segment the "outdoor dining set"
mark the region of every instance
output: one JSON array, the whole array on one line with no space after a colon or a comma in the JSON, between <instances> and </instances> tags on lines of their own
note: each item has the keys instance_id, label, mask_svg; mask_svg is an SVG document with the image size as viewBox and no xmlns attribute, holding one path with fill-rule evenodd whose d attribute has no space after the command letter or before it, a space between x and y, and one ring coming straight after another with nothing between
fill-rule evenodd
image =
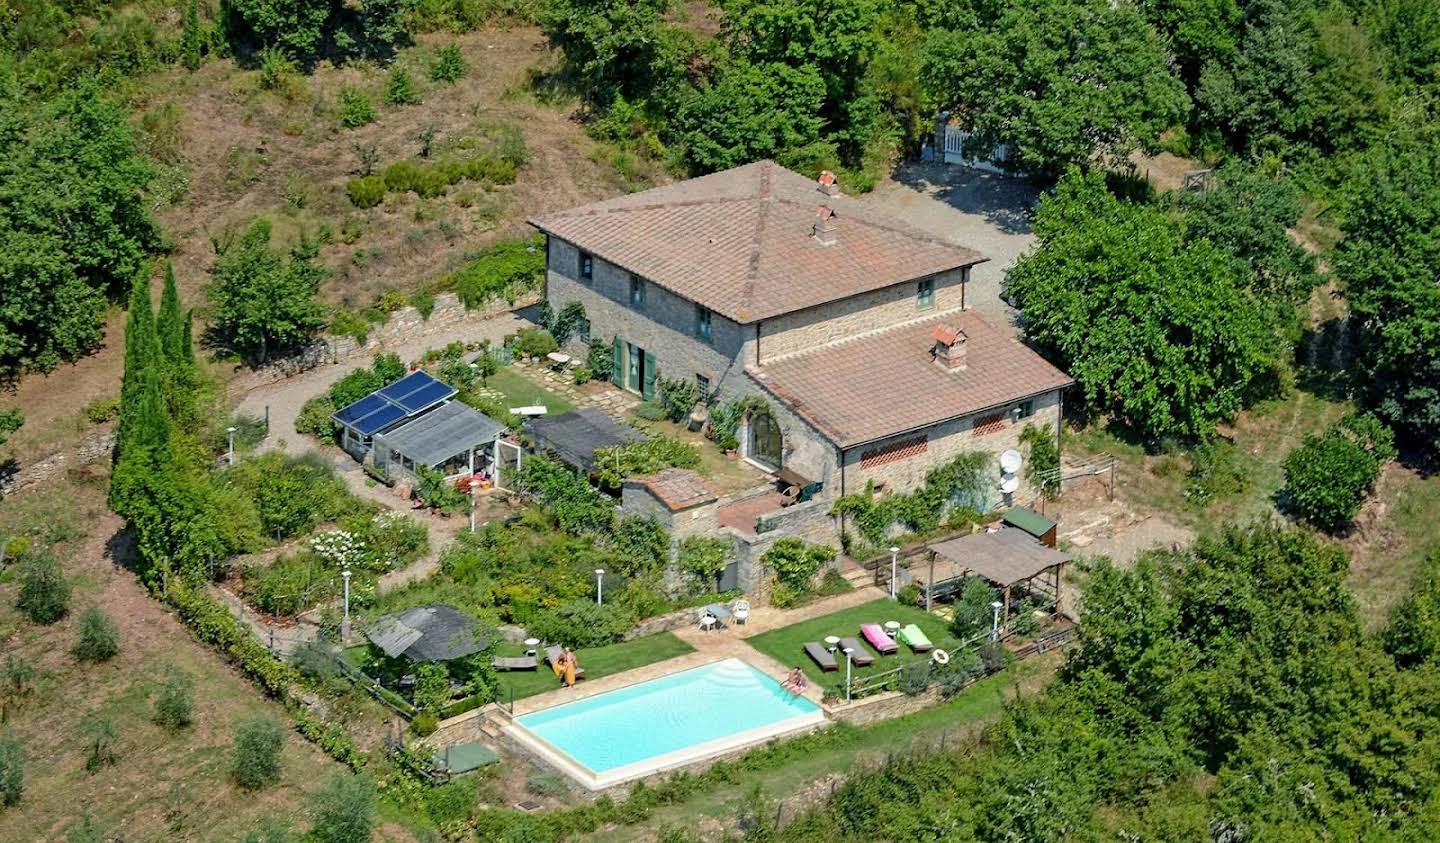
<instances>
[{"instance_id":1,"label":"outdoor dining set","mask_svg":"<svg viewBox=\"0 0 1440 843\"><path fill-rule=\"evenodd\" d=\"M707 604L698 610L698 620L699 628L703 631L708 631L725 628L732 623L740 625L746 624L750 613L750 606L748 601L744 599L737 599L728 606L718 603Z\"/></svg>"}]
</instances>

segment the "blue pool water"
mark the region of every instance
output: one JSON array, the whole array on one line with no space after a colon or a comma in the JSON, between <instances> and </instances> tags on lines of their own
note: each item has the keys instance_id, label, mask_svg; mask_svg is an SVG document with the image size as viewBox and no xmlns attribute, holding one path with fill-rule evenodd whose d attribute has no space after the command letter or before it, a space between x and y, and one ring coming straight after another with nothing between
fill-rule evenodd
<instances>
[{"instance_id":1,"label":"blue pool water","mask_svg":"<svg viewBox=\"0 0 1440 843\"><path fill-rule=\"evenodd\" d=\"M714 740L817 712L820 708L808 700L785 691L778 682L741 660L729 659L518 717L518 723L596 774Z\"/></svg>"}]
</instances>

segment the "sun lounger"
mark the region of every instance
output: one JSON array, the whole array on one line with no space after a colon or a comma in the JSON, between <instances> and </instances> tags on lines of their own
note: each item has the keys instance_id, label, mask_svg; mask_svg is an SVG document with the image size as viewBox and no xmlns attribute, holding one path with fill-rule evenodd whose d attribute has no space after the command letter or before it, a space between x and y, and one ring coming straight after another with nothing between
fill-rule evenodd
<instances>
[{"instance_id":1,"label":"sun lounger","mask_svg":"<svg viewBox=\"0 0 1440 843\"><path fill-rule=\"evenodd\" d=\"M538 663L535 657L532 655L519 657L497 657L492 660L492 667L499 671L524 671L537 669Z\"/></svg>"},{"instance_id":2,"label":"sun lounger","mask_svg":"<svg viewBox=\"0 0 1440 843\"><path fill-rule=\"evenodd\" d=\"M933 649L933 645L921 629L916 625L912 623L901 629L898 634L899 639L917 653L927 652Z\"/></svg>"},{"instance_id":3,"label":"sun lounger","mask_svg":"<svg viewBox=\"0 0 1440 843\"><path fill-rule=\"evenodd\" d=\"M564 651L562 647L558 646L553 646L545 648L547 662L553 665L562 657ZM584 668L576 666L575 675L575 679L583 678L584 674Z\"/></svg>"},{"instance_id":4,"label":"sun lounger","mask_svg":"<svg viewBox=\"0 0 1440 843\"><path fill-rule=\"evenodd\" d=\"M874 658L867 649L862 646L856 638L841 638L839 645L842 650L849 649L853 651L850 656L852 663L856 666L867 666L873 664Z\"/></svg>"},{"instance_id":5,"label":"sun lounger","mask_svg":"<svg viewBox=\"0 0 1440 843\"><path fill-rule=\"evenodd\" d=\"M803 645L805 652L820 666L823 671L833 671L838 669L838 663L834 655L829 652L820 642L809 642Z\"/></svg>"},{"instance_id":6,"label":"sun lounger","mask_svg":"<svg viewBox=\"0 0 1440 843\"><path fill-rule=\"evenodd\" d=\"M888 655L898 652L898 646L889 636L879 624L865 624L860 627L861 634L870 645L881 655Z\"/></svg>"}]
</instances>

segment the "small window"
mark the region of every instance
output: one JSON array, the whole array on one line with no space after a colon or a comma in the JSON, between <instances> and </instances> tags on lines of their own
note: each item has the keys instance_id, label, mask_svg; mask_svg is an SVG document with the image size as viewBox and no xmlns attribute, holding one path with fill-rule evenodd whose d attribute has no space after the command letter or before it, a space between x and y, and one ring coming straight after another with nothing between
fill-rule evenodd
<instances>
[{"instance_id":1,"label":"small window","mask_svg":"<svg viewBox=\"0 0 1440 843\"><path fill-rule=\"evenodd\" d=\"M702 374L696 374L696 382L700 395L701 401L709 401L711 390L711 383L709 378Z\"/></svg>"},{"instance_id":2,"label":"small window","mask_svg":"<svg viewBox=\"0 0 1440 843\"><path fill-rule=\"evenodd\" d=\"M1024 419L1029 418L1034 415L1034 404L1033 400L1028 400L1019 404L1017 408L1017 419Z\"/></svg>"},{"instance_id":3,"label":"small window","mask_svg":"<svg viewBox=\"0 0 1440 843\"><path fill-rule=\"evenodd\" d=\"M582 251L578 255L578 274L580 278L585 281L592 281L594 276L594 260L592 254Z\"/></svg>"},{"instance_id":4,"label":"small window","mask_svg":"<svg viewBox=\"0 0 1440 843\"><path fill-rule=\"evenodd\" d=\"M919 309L927 309L934 306L934 279L924 279L918 282L917 304Z\"/></svg>"},{"instance_id":5,"label":"small window","mask_svg":"<svg viewBox=\"0 0 1440 843\"><path fill-rule=\"evenodd\" d=\"M637 276L632 275L630 279L630 302L632 306L639 307L643 307L645 303L645 290L644 281Z\"/></svg>"},{"instance_id":6,"label":"small window","mask_svg":"<svg viewBox=\"0 0 1440 843\"><path fill-rule=\"evenodd\" d=\"M711 340L711 312L706 308L696 305L696 321L695 326L696 336L708 342Z\"/></svg>"}]
</instances>

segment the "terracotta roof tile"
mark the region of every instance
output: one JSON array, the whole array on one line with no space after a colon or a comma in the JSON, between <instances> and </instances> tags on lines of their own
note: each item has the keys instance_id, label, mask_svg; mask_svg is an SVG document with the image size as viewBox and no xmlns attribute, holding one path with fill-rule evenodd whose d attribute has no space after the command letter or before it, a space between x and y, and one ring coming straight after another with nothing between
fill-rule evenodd
<instances>
[{"instance_id":1,"label":"terracotta roof tile","mask_svg":"<svg viewBox=\"0 0 1440 843\"><path fill-rule=\"evenodd\" d=\"M716 500L718 496L709 483L697 473L688 469L670 468L653 475L638 478L634 481L648 490L672 511L678 511Z\"/></svg>"},{"instance_id":2,"label":"terracotta roof tile","mask_svg":"<svg viewBox=\"0 0 1440 843\"><path fill-rule=\"evenodd\" d=\"M976 312L967 311L914 322L777 359L746 370L771 393L835 443L846 448L962 416L1070 385L1074 381L1007 333L993 326ZM935 330L944 324L966 334L966 368L951 371L932 360Z\"/></svg>"},{"instance_id":3,"label":"terracotta roof tile","mask_svg":"<svg viewBox=\"0 0 1440 843\"><path fill-rule=\"evenodd\" d=\"M685 181L530 219L534 226L739 322L747 323L987 260L982 254L943 240L901 221L884 216L848 197L824 194L817 183L768 160ZM826 245L813 236L821 204L832 210L833 244Z\"/></svg>"}]
</instances>

